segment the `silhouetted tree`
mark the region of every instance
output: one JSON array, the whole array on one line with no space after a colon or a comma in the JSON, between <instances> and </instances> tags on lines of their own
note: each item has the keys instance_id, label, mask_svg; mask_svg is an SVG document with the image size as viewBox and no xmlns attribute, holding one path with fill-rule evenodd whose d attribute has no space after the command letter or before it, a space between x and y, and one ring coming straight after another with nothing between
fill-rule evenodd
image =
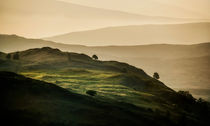
<instances>
[{"instance_id":1,"label":"silhouetted tree","mask_svg":"<svg viewBox=\"0 0 210 126\"><path fill-rule=\"evenodd\" d=\"M19 52L16 52L13 57L13 59L18 60L19 60Z\"/></svg>"},{"instance_id":2,"label":"silhouetted tree","mask_svg":"<svg viewBox=\"0 0 210 126\"><path fill-rule=\"evenodd\" d=\"M202 98L200 98L196 101L201 104L205 102Z\"/></svg>"},{"instance_id":3,"label":"silhouetted tree","mask_svg":"<svg viewBox=\"0 0 210 126\"><path fill-rule=\"evenodd\" d=\"M93 96L94 96L98 93L97 92L93 90L90 90L86 91L86 94Z\"/></svg>"},{"instance_id":4,"label":"silhouetted tree","mask_svg":"<svg viewBox=\"0 0 210 126\"><path fill-rule=\"evenodd\" d=\"M98 56L97 55L93 55L92 58L96 60L98 60Z\"/></svg>"},{"instance_id":5,"label":"silhouetted tree","mask_svg":"<svg viewBox=\"0 0 210 126\"><path fill-rule=\"evenodd\" d=\"M161 77L159 75L156 71L153 75L153 78L158 79Z\"/></svg>"},{"instance_id":6,"label":"silhouetted tree","mask_svg":"<svg viewBox=\"0 0 210 126\"><path fill-rule=\"evenodd\" d=\"M11 54L7 54L6 58L9 59L11 59Z\"/></svg>"},{"instance_id":7,"label":"silhouetted tree","mask_svg":"<svg viewBox=\"0 0 210 126\"><path fill-rule=\"evenodd\" d=\"M189 93L189 91L178 91L178 94L182 96L183 100L191 103L193 103L197 100L192 96L193 95Z\"/></svg>"}]
</instances>

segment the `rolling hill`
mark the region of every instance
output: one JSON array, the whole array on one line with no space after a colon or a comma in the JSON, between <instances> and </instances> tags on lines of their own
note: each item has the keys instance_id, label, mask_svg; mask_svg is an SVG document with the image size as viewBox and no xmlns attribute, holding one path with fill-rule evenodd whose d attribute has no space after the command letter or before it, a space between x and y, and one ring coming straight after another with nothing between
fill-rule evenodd
<instances>
[{"instance_id":1,"label":"rolling hill","mask_svg":"<svg viewBox=\"0 0 210 126\"><path fill-rule=\"evenodd\" d=\"M103 61L95 60L84 54L64 52L48 47L25 50L18 53L19 58L14 58L17 52L10 53L11 58L2 57L0 64L0 71L13 71L22 75L9 72L0 72L0 79L2 87L3 105L2 107L4 114L3 120L11 120L6 124L25 125L62 125L66 126L71 124L77 126L97 125L102 126L114 125L116 126L123 125L127 126L132 125L141 125L145 126L154 125L172 125L176 126L187 125L208 125L209 111L208 103L201 100L197 102L188 92L176 92L161 82L149 76L142 70L128 64L115 61ZM86 91L96 91L96 95L92 96L88 95Z\"/></svg>"},{"instance_id":2,"label":"rolling hill","mask_svg":"<svg viewBox=\"0 0 210 126\"><path fill-rule=\"evenodd\" d=\"M83 95L76 94L57 86L53 84L27 78L23 76L8 72L0 72L0 80L4 82L2 86L2 90L1 94L3 94L2 104L3 108L1 107L4 113L3 121L10 125L25 126L29 125L34 126L44 126L48 125L61 126L59 125L65 126L69 125L82 126L97 126L120 125L126 126L131 125L137 125L142 124L146 126L151 124L152 125L158 125L155 123L151 122L150 115L148 110L136 107L132 105L118 102L110 100L106 102L94 99L94 98ZM165 121L166 124L171 122L169 121Z\"/></svg>"},{"instance_id":3,"label":"rolling hill","mask_svg":"<svg viewBox=\"0 0 210 126\"><path fill-rule=\"evenodd\" d=\"M184 24L175 24L143 25L127 26L115 27L111 27L100 29L85 31L69 33L67 34L55 36L53 37L46 38L44 39L67 44L77 44L84 45L97 46L118 45L133 45L154 44L166 43L171 44L196 44L210 41L210 23L188 23Z\"/></svg>"},{"instance_id":4,"label":"rolling hill","mask_svg":"<svg viewBox=\"0 0 210 126\"><path fill-rule=\"evenodd\" d=\"M125 62L141 68L143 69L150 75L157 71L160 75L160 79L168 86L176 90L190 90L194 96L198 98L201 97L207 100L210 100L210 90L209 83L210 81L208 76L210 72L209 65L210 45L209 43L205 43L190 45L180 45L160 44L148 45L126 46L98 46L94 47L78 45L70 45L52 42L39 39L29 39L21 37L14 35L0 35L0 52L11 52L20 51L32 48L39 48L47 46L54 48L57 48L63 51L67 51L80 53L84 53L90 55L97 54L100 60L115 60ZM2 53L0 56L5 57L6 54Z\"/></svg>"},{"instance_id":5,"label":"rolling hill","mask_svg":"<svg viewBox=\"0 0 210 126\"><path fill-rule=\"evenodd\" d=\"M9 60L5 57L1 59L2 61L0 67L1 71L9 71L25 73L25 72L29 71L29 76L31 71L32 72L39 70L44 72L47 71L51 72L55 71L63 73L67 72L67 73L75 70L75 72L81 72L78 70L82 69L93 70L93 76L96 69L96 73L102 71L107 71L108 73L103 73L105 74L109 74L109 71L113 72L114 73L110 73L110 77L106 78L107 82L110 79L116 80L116 82L125 84L126 85L131 84L128 86L130 86L136 89L142 90L153 90L152 88L148 88L146 84L147 83L149 83L147 81L151 80L151 87L159 87L159 89L167 91L173 91L168 88L162 83L148 76L144 71L133 66L131 66L125 63L122 63L114 61L100 61L94 60L90 57L84 54L70 53L66 52L62 52L58 49L53 49L49 47L45 47L41 48L31 49L24 51L18 52L19 58L21 60L18 60L12 59L16 53L10 53L11 57ZM139 82L143 84L138 86L139 85L134 85L132 82L138 83ZM91 74L91 71L84 71L85 74ZM139 81L137 80L144 77L144 81ZM45 76L41 78L45 80ZM158 83L156 85L152 84L154 83ZM128 74L122 74L124 73L130 73ZM131 77L132 79L129 79ZM133 81L129 82L131 80Z\"/></svg>"}]
</instances>

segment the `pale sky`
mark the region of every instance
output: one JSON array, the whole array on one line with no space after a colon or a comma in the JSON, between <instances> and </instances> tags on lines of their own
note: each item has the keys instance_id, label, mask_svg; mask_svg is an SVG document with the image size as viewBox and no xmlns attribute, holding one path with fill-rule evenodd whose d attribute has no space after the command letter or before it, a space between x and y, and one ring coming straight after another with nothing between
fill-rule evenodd
<instances>
[{"instance_id":1,"label":"pale sky","mask_svg":"<svg viewBox=\"0 0 210 126\"><path fill-rule=\"evenodd\" d=\"M108 9L124 11L133 13L150 15L153 16L158 16L177 17L185 17L204 18L210 18L210 0L63 0L63 1L85 5L93 7L104 8Z\"/></svg>"},{"instance_id":2,"label":"pale sky","mask_svg":"<svg viewBox=\"0 0 210 126\"><path fill-rule=\"evenodd\" d=\"M1 0L0 5L0 34L15 34L26 37L33 38L39 38L52 36L65 33L95 29L104 27L117 26L133 25L152 24L179 23L192 22L191 19L176 19L181 17L184 18L199 18L199 20L193 20L194 21L200 22L200 19L210 19L210 0L64 0L68 2L64 2L53 0ZM163 17L154 17L156 16L165 16Z\"/></svg>"}]
</instances>

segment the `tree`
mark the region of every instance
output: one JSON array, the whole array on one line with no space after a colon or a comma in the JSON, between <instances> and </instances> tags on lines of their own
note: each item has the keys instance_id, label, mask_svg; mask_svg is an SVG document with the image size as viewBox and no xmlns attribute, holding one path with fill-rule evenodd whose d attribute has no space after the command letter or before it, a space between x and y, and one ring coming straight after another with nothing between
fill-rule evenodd
<instances>
[{"instance_id":1,"label":"tree","mask_svg":"<svg viewBox=\"0 0 210 126\"><path fill-rule=\"evenodd\" d=\"M177 93L181 96L183 101L186 101L191 103L195 103L196 99L192 96L192 93L191 95L189 91L178 91Z\"/></svg>"},{"instance_id":2,"label":"tree","mask_svg":"<svg viewBox=\"0 0 210 126\"><path fill-rule=\"evenodd\" d=\"M156 71L153 75L153 78L158 79L161 77L159 75Z\"/></svg>"},{"instance_id":3,"label":"tree","mask_svg":"<svg viewBox=\"0 0 210 126\"><path fill-rule=\"evenodd\" d=\"M11 58L11 54L7 54L6 58L9 59Z\"/></svg>"},{"instance_id":4,"label":"tree","mask_svg":"<svg viewBox=\"0 0 210 126\"><path fill-rule=\"evenodd\" d=\"M19 52L16 52L13 57L14 60L19 60Z\"/></svg>"},{"instance_id":5,"label":"tree","mask_svg":"<svg viewBox=\"0 0 210 126\"><path fill-rule=\"evenodd\" d=\"M98 60L98 56L94 54L92 57L93 59Z\"/></svg>"},{"instance_id":6,"label":"tree","mask_svg":"<svg viewBox=\"0 0 210 126\"><path fill-rule=\"evenodd\" d=\"M94 96L98 93L97 92L93 90L89 90L85 92L87 93L85 94L91 95L89 96Z\"/></svg>"}]
</instances>

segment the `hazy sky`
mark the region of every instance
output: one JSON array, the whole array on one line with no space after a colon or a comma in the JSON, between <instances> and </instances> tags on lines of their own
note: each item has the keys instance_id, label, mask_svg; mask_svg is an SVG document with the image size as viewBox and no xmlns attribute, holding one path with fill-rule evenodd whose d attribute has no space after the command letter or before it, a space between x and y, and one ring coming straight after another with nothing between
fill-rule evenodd
<instances>
[{"instance_id":1,"label":"hazy sky","mask_svg":"<svg viewBox=\"0 0 210 126\"><path fill-rule=\"evenodd\" d=\"M53 0L1 0L0 5L0 34L16 34L22 36L36 38L46 37L70 32L80 31L99 28L104 27L114 26L133 25L152 24L175 23L181 23L191 21L191 19L176 19L180 17L189 18L195 18L210 19L210 0L64 0L68 2L65 2ZM155 16L165 16L163 17L153 17ZM197 22L201 21L196 19ZM118 10L116 11L110 11L112 10ZM128 13L122 13L124 12L130 12ZM171 17L173 18L166 18Z\"/></svg>"},{"instance_id":2,"label":"hazy sky","mask_svg":"<svg viewBox=\"0 0 210 126\"><path fill-rule=\"evenodd\" d=\"M95 7L116 10L124 11L134 13L141 14L145 14L154 16L158 16L177 17L185 17L204 18L210 18L210 0L62 0L68 2Z\"/></svg>"}]
</instances>

